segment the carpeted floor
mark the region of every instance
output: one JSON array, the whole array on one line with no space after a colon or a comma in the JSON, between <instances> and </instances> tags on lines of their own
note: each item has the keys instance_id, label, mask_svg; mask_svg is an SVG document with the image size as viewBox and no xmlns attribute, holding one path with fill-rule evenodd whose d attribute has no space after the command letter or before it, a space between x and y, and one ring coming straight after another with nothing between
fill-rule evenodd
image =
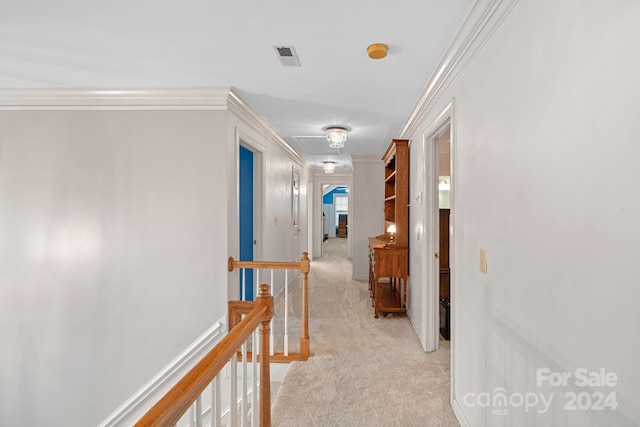
<instances>
[{"instance_id":1,"label":"carpeted floor","mask_svg":"<svg viewBox=\"0 0 640 427\"><path fill-rule=\"evenodd\" d=\"M440 351L425 353L418 342L406 316L396 315L374 319L367 283L351 280L351 261L346 258L346 239L332 238L323 243L324 256L312 261L309 289L310 340L312 357L306 362L292 363L278 389L272 409L272 425L278 426L459 426L449 404L449 356L449 342L442 341Z\"/></svg>"}]
</instances>

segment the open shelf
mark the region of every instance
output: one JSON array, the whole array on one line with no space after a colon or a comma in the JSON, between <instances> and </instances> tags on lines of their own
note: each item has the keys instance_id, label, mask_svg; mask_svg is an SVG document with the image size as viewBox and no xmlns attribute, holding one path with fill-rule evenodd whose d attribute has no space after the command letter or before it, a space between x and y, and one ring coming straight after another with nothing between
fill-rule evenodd
<instances>
[{"instance_id":1,"label":"open shelf","mask_svg":"<svg viewBox=\"0 0 640 427\"><path fill-rule=\"evenodd\" d=\"M369 290L373 299L374 315L377 319L379 313L406 313L406 291L408 275L409 235L408 231L409 221L409 140L393 140L382 157L385 166L384 195L384 229L382 235L369 238ZM396 228L394 238L386 231L392 223Z\"/></svg>"}]
</instances>

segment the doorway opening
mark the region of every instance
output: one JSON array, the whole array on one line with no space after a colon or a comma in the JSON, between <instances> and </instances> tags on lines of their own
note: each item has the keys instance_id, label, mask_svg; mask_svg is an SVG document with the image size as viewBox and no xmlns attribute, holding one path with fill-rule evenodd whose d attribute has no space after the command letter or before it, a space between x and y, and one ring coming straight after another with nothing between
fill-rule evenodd
<instances>
[{"instance_id":1,"label":"doorway opening","mask_svg":"<svg viewBox=\"0 0 640 427\"><path fill-rule=\"evenodd\" d=\"M301 230L300 223L300 172L294 167L292 170L292 179L291 190L292 198L291 202L292 206L292 220L293 232L292 261L296 261L300 259L301 255L300 250L300 234Z\"/></svg>"},{"instance_id":2,"label":"doorway opening","mask_svg":"<svg viewBox=\"0 0 640 427\"><path fill-rule=\"evenodd\" d=\"M426 194L424 212L425 235L429 236L426 240L424 248L426 270L425 275L426 288L422 302L424 337L423 346L426 351L433 351L438 349L440 345L449 347L454 341L455 333L455 276L453 239L455 211L454 203L455 173L455 145L453 117L453 103L450 103L424 134L423 144L424 162L424 182ZM451 345L451 355L455 351Z\"/></svg>"},{"instance_id":3,"label":"doorway opening","mask_svg":"<svg viewBox=\"0 0 640 427\"><path fill-rule=\"evenodd\" d=\"M438 164L438 233L439 247L438 251L439 257L439 281L438 288L439 294L438 299L440 304L439 309L439 326L441 338L450 341L451 319L450 274L450 238L451 196L451 149L450 126L449 124L437 138L436 144Z\"/></svg>"},{"instance_id":4,"label":"doorway opening","mask_svg":"<svg viewBox=\"0 0 640 427\"><path fill-rule=\"evenodd\" d=\"M256 241L254 234L255 216L255 194L254 153L243 146L239 146L239 212L239 260L246 261L254 261L254 248ZM253 274L253 269L246 269L244 275L240 277L239 294L239 300L253 301L254 297Z\"/></svg>"},{"instance_id":5,"label":"doorway opening","mask_svg":"<svg viewBox=\"0 0 640 427\"><path fill-rule=\"evenodd\" d=\"M322 225L321 230L322 256L330 254L335 256L343 253L347 258L347 243L349 235L349 184L322 184Z\"/></svg>"}]
</instances>

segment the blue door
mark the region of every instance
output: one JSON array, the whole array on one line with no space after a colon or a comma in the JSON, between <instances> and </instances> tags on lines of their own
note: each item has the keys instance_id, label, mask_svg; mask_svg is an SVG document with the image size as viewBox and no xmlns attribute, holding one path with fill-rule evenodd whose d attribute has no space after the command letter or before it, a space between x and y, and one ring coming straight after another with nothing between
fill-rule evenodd
<instances>
[{"instance_id":1,"label":"blue door","mask_svg":"<svg viewBox=\"0 0 640 427\"><path fill-rule=\"evenodd\" d=\"M253 152L241 146L240 149L239 184L239 252L240 260L245 261L253 261L254 249L254 156ZM240 300L246 300L250 301L254 300L253 269L246 269L244 280L240 276L240 283L239 296Z\"/></svg>"}]
</instances>

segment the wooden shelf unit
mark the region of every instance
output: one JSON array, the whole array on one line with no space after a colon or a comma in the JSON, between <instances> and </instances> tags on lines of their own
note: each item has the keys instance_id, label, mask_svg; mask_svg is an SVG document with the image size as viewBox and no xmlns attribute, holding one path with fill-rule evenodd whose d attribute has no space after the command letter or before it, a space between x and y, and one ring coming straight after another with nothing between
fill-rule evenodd
<instances>
[{"instance_id":1,"label":"wooden shelf unit","mask_svg":"<svg viewBox=\"0 0 640 427\"><path fill-rule=\"evenodd\" d=\"M393 139L382 158L385 164L385 187L384 195L385 199L384 204L385 233L388 226L392 223L396 225L396 233L394 239L395 243L400 246L408 246L408 216L409 194L409 140L401 140Z\"/></svg>"},{"instance_id":2,"label":"wooden shelf unit","mask_svg":"<svg viewBox=\"0 0 640 427\"><path fill-rule=\"evenodd\" d=\"M378 318L378 313L405 313L408 272L409 230L409 140L393 140L382 157L385 164L384 199L384 230L382 235L369 238L369 288L374 310L374 317ZM396 231L393 241L386 231L390 224L395 224Z\"/></svg>"}]
</instances>

